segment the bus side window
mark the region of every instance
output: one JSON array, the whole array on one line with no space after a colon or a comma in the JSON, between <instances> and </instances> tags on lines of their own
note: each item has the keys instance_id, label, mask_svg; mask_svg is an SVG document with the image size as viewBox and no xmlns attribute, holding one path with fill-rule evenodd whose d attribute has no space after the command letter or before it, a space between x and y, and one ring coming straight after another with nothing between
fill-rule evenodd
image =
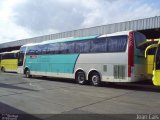
<instances>
[{"instance_id":1,"label":"bus side window","mask_svg":"<svg viewBox=\"0 0 160 120\"><path fill-rule=\"evenodd\" d=\"M75 44L75 53L89 53L90 51L90 41L89 40L87 41L76 41Z\"/></svg>"},{"instance_id":2,"label":"bus side window","mask_svg":"<svg viewBox=\"0 0 160 120\"><path fill-rule=\"evenodd\" d=\"M156 69L159 70L160 70L160 46L159 46L157 51L156 58Z\"/></svg>"}]
</instances>

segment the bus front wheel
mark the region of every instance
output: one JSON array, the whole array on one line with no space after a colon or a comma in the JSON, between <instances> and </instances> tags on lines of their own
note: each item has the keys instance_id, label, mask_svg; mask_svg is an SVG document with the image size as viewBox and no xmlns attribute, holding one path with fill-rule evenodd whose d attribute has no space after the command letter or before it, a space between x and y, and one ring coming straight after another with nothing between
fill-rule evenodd
<instances>
[{"instance_id":1,"label":"bus front wheel","mask_svg":"<svg viewBox=\"0 0 160 120\"><path fill-rule=\"evenodd\" d=\"M31 78L30 71L28 68L25 73L26 78Z\"/></svg>"},{"instance_id":2,"label":"bus front wheel","mask_svg":"<svg viewBox=\"0 0 160 120\"><path fill-rule=\"evenodd\" d=\"M91 80L91 84L94 86L100 86L101 83L101 79L99 73L95 72L93 74L92 72Z\"/></svg>"},{"instance_id":3,"label":"bus front wheel","mask_svg":"<svg viewBox=\"0 0 160 120\"><path fill-rule=\"evenodd\" d=\"M2 72L5 72L5 68L3 66L1 69Z\"/></svg>"},{"instance_id":4,"label":"bus front wheel","mask_svg":"<svg viewBox=\"0 0 160 120\"><path fill-rule=\"evenodd\" d=\"M83 71L79 71L76 75L76 80L78 84L83 85L86 83L86 79L85 74Z\"/></svg>"}]
</instances>

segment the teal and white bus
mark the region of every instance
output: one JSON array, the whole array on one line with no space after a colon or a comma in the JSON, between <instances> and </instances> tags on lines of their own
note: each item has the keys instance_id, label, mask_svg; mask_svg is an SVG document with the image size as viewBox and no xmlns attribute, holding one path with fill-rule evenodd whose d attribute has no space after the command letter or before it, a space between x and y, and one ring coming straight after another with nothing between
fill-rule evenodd
<instances>
[{"instance_id":1,"label":"teal and white bus","mask_svg":"<svg viewBox=\"0 0 160 120\"><path fill-rule=\"evenodd\" d=\"M30 77L34 75L43 76L55 77L62 78L68 78L75 79L80 84L84 84L88 82L95 86L99 85L102 81L111 82L136 82L134 81L144 80L146 75L147 75L146 60L144 56L144 51L138 48L138 45L146 41L146 39L144 35L138 32L128 31L123 31L125 32L120 32L98 36L90 36L86 37L51 40L39 43L25 45L20 48L20 55L19 59L18 68L19 73L25 74L26 77Z\"/></svg>"}]
</instances>

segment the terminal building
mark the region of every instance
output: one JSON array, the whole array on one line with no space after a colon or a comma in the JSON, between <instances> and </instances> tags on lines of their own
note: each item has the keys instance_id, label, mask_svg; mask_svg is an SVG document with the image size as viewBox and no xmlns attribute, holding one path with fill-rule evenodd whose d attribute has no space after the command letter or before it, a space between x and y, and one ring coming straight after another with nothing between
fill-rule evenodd
<instances>
[{"instance_id":1,"label":"terminal building","mask_svg":"<svg viewBox=\"0 0 160 120\"><path fill-rule=\"evenodd\" d=\"M130 31L128 30L137 31L143 33L146 37L148 39L155 39L160 38L160 16L157 16L153 17L141 19L129 21L117 23L104 25L100 26L96 26L94 27L81 29L70 31L59 33L47 35L31 38L19 40L14 41L0 44L0 52L4 52L8 51L17 50L21 47L20 46L30 43L36 43L48 40L52 40L57 39L71 37L80 37L97 35L108 34L123 31Z\"/></svg>"}]
</instances>

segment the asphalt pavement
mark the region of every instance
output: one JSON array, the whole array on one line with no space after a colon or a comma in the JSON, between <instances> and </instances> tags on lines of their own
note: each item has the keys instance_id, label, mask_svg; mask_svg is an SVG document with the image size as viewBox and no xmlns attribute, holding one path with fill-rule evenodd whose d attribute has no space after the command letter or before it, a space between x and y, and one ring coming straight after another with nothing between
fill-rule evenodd
<instances>
[{"instance_id":1,"label":"asphalt pavement","mask_svg":"<svg viewBox=\"0 0 160 120\"><path fill-rule=\"evenodd\" d=\"M67 116L69 120L74 118L85 117L82 119L88 119L88 116L98 119L106 118L115 119L122 118L128 115L132 116L132 118L136 119L141 117L141 115L145 115L146 118L152 117L148 115L156 115L160 120L160 115L158 115L160 112L160 88L153 86L150 81L145 82L131 83L116 84L106 83L99 87L95 87L90 85L80 85L76 84L74 80L67 79L47 78L36 77L34 78L26 78L21 75L14 73L4 73L0 72L0 112L4 118L8 115L19 115L18 118L24 118L25 115L29 115L27 117L46 119L51 119L56 116L57 118L62 119L61 117ZM11 117L17 117L15 116L8 116ZM20 115L24 115L23 117Z\"/></svg>"}]
</instances>

